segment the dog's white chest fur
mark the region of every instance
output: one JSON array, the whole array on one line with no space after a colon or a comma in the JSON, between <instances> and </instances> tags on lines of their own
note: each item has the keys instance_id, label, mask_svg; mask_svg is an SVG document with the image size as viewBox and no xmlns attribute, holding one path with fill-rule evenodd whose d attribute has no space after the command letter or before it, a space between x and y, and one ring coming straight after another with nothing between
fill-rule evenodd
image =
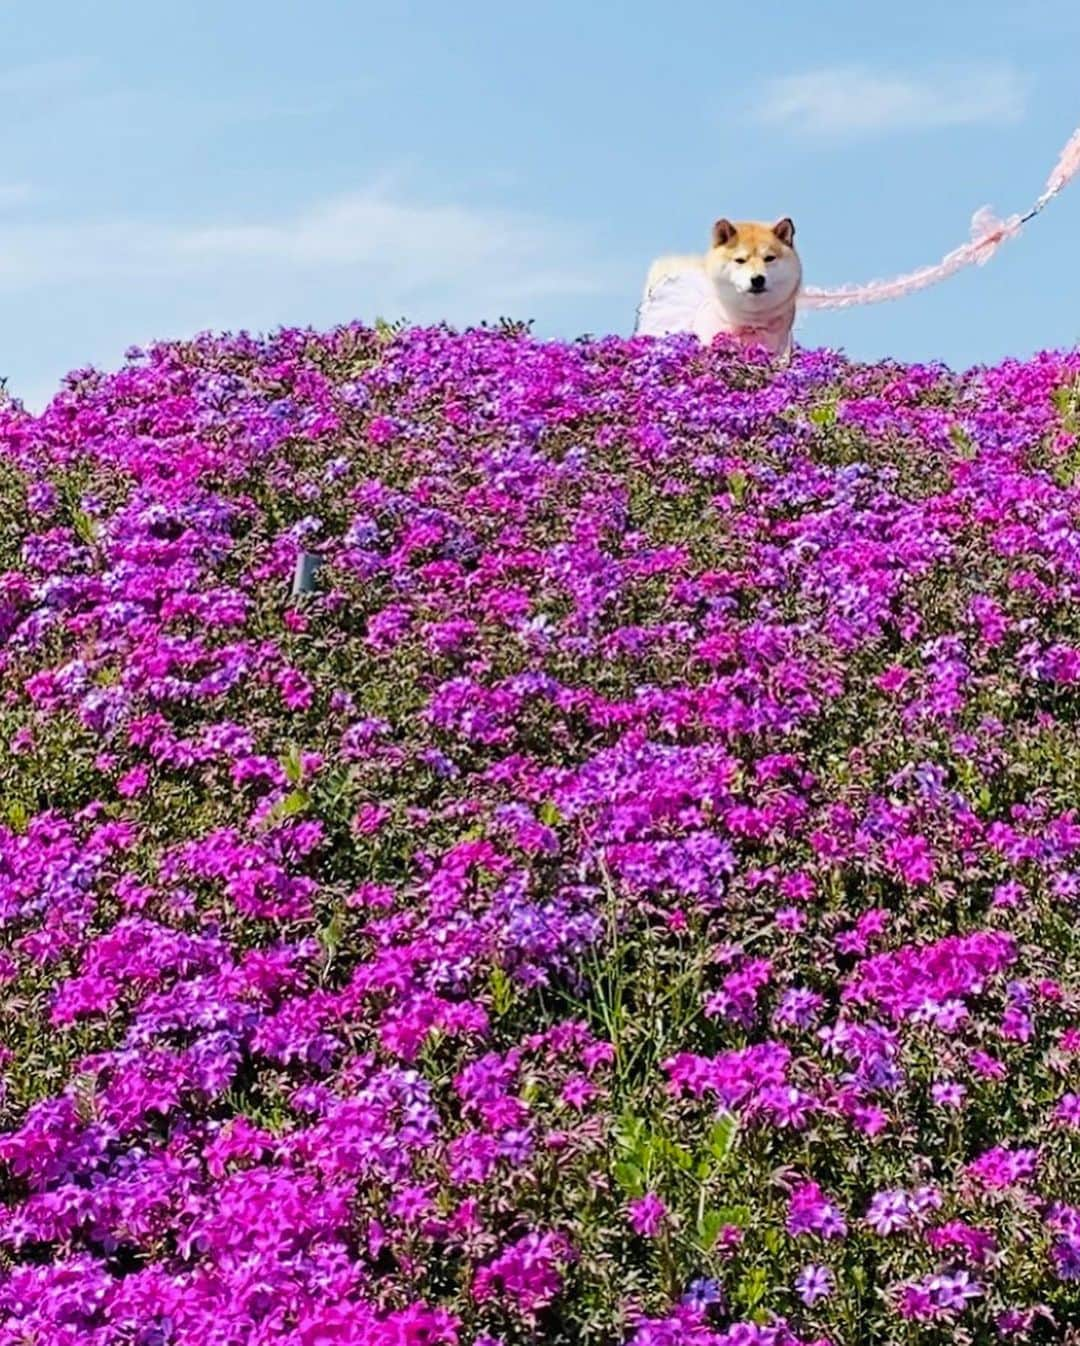
<instances>
[{"instance_id":1,"label":"dog's white chest fur","mask_svg":"<svg viewBox=\"0 0 1080 1346\"><path fill-rule=\"evenodd\" d=\"M725 311L709 278L700 266L687 265L661 274L651 281L639 307L635 335L657 337L678 333L693 333L702 344L708 345L718 333L727 333L747 344L758 344L773 354L783 354L790 341L791 315L786 311L752 320L731 315Z\"/></svg>"}]
</instances>

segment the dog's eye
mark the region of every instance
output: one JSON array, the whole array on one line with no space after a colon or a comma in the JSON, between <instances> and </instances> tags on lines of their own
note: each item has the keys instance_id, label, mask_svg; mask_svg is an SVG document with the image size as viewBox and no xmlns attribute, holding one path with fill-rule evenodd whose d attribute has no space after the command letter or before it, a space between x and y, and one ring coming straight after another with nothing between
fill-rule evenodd
<instances>
[{"instance_id":1,"label":"dog's eye","mask_svg":"<svg viewBox=\"0 0 1080 1346\"><path fill-rule=\"evenodd\" d=\"M764 256L764 262L769 263L776 261L776 256L772 254Z\"/></svg>"},{"instance_id":2,"label":"dog's eye","mask_svg":"<svg viewBox=\"0 0 1080 1346\"><path fill-rule=\"evenodd\" d=\"M737 257L734 259L737 264L745 264L749 259L746 257Z\"/></svg>"}]
</instances>

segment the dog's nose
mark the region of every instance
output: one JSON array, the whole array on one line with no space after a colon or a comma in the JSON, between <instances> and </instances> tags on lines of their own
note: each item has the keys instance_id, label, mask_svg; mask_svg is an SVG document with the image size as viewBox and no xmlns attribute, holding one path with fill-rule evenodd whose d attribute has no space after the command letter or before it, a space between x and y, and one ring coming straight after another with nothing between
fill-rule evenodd
<instances>
[{"instance_id":1,"label":"dog's nose","mask_svg":"<svg viewBox=\"0 0 1080 1346\"><path fill-rule=\"evenodd\" d=\"M764 290L766 285L766 276L758 274L751 277L751 290L755 292L760 292Z\"/></svg>"}]
</instances>

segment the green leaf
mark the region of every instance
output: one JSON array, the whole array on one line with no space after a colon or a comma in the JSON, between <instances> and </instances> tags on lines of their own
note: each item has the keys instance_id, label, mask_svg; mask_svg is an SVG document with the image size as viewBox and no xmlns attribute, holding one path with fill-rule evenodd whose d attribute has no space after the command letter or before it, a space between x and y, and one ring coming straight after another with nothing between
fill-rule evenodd
<instances>
[{"instance_id":1,"label":"green leaf","mask_svg":"<svg viewBox=\"0 0 1080 1346\"><path fill-rule=\"evenodd\" d=\"M80 540L87 545L93 545L97 539L98 525L96 521L81 508L75 508L72 512L74 529Z\"/></svg>"},{"instance_id":2,"label":"green leaf","mask_svg":"<svg viewBox=\"0 0 1080 1346\"><path fill-rule=\"evenodd\" d=\"M272 826L303 811L310 804L310 796L303 790L294 790L272 807L266 818L266 826Z\"/></svg>"},{"instance_id":3,"label":"green leaf","mask_svg":"<svg viewBox=\"0 0 1080 1346\"><path fill-rule=\"evenodd\" d=\"M833 425L837 418L836 403L825 403L810 409L808 415L811 422L817 426L825 427Z\"/></svg>"},{"instance_id":4,"label":"green leaf","mask_svg":"<svg viewBox=\"0 0 1080 1346\"><path fill-rule=\"evenodd\" d=\"M768 1288L768 1276L763 1268L756 1267L748 1271L738 1285L735 1296L738 1302L748 1311L752 1310L761 1302Z\"/></svg>"},{"instance_id":5,"label":"green leaf","mask_svg":"<svg viewBox=\"0 0 1080 1346\"><path fill-rule=\"evenodd\" d=\"M1080 384L1061 385L1053 391L1052 398L1055 408L1063 418L1070 419L1080 411Z\"/></svg>"},{"instance_id":6,"label":"green leaf","mask_svg":"<svg viewBox=\"0 0 1080 1346\"><path fill-rule=\"evenodd\" d=\"M950 438L957 450L960 457L967 460L974 459L976 451L975 446L969 435L958 425L950 425L949 434Z\"/></svg>"},{"instance_id":7,"label":"green leaf","mask_svg":"<svg viewBox=\"0 0 1080 1346\"><path fill-rule=\"evenodd\" d=\"M693 1155L683 1147L673 1143L665 1141L660 1147L663 1157L675 1165L680 1171L687 1172L693 1167Z\"/></svg>"},{"instance_id":8,"label":"green leaf","mask_svg":"<svg viewBox=\"0 0 1080 1346\"><path fill-rule=\"evenodd\" d=\"M305 809L310 801L310 797L305 791L295 790L283 799L278 806L280 819L294 816Z\"/></svg>"},{"instance_id":9,"label":"green leaf","mask_svg":"<svg viewBox=\"0 0 1080 1346\"><path fill-rule=\"evenodd\" d=\"M375 316L374 326L378 339L383 342L388 342L394 339L399 332L403 330L406 325L404 318L390 321L380 316Z\"/></svg>"},{"instance_id":10,"label":"green leaf","mask_svg":"<svg viewBox=\"0 0 1080 1346\"><path fill-rule=\"evenodd\" d=\"M562 816L558 808L553 801L545 800L540 806L538 810L538 817L541 822L548 826L555 827L562 821Z\"/></svg>"},{"instance_id":11,"label":"green leaf","mask_svg":"<svg viewBox=\"0 0 1080 1346\"><path fill-rule=\"evenodd\" d=\"M303 771L300 752L296 745L291 745L281 763L287 781L292 785L298 785L302 777Z\"/></svg>"},{"instance_id":12,"label":"green leaf","mask_svg":"<svg viewBox=\"0 0 1080 1346\"><path fill-rule=\"evenodd\" d=\"M632 1196L639 1196L644 1194L645 1188L645 1180L643 1170L637 1165L628 1161L620 1161L614 1165L613 1172L616 1181L622 1189Z\"/></svg>"},{"instance_id":13,"label":"green leaf","mask_svg":"<svg viewBox=\"0 0 1080 1346\"><path fill-rule=\"evenodd\" d=\"M496 966L492 970L489 981L493 1007L496 1015L501 1017L507 1013L513 1004L513 989L510 979L501 967Z\"/></svg>"},{"instance_id":14,"label":"green leaf","mask_svg":"<svg viewBox=\"0 0 1080 1346\"><path fill-rule=\"evenodd\" d=\"M725 1211L716 1209L707 1209L702 1214L698 1222L697 1231L699 1245L704 1252L710 1252L715 1245L720 1232L729 1222L724 1217Z\"/></svg>"},{"instance_id":15,"label":"green leaf","mask_svg":"<svg viewBox=\"0 0 1080 1346\"><path fill-rule=\"evenodd\" d=\"M728 1112L721 1112L710 1130L707 1143L711 1154L721 1164L725 1164L735 1148L738 1130L738 1119Z\"/></svg>"},{"instance_id":16,"label":"green leaf","mask_svg":"<svg viewBox=\"0 0 1080 1346\"><path fill-rule=\"evenodd\" d=\"M328 923L319 930L318 939L327 956L328 960L332 960L343 939L347 918L344 909L336 909Z\"/></svg>"},{"instance_id":17,"label":"green leaf","mask_svg":"<svg viewBox=\"0 0 1080 1346\"><path fill-rule=\"evenodd\" d=\"M746 1206L727 1206L719 1209L716 1213L722 1218L722 1225L729 1225L739 1228L745 1228L749 1226L752 1216L750 1208Z\"/></svg>"},{"instance_id":18,"label":"green leaf","mask_svg":"<svg viewBox=\"0 0 1080 1346\"><path fill-rule=\"evenodd\" d=\"M614 1137L617 1145L622 1149L632 1153L639 1152L644 1145L647 1150L648 1146L645 1124L642 1119L632 1114L623 1114L614 1125Z\"/></svg>"},{"instance_id":19,"label":"green leaf","mask_svg":"<svg viewBox=\"0 0 1080 1346\"><path fill-rule=\"evenodd\" d=\"M8 825L15 833L21 834L25 833L29 820L29 813L25 805L20 800L12 800L7 803L6 810Z\"/></svg>"}]
</instances>

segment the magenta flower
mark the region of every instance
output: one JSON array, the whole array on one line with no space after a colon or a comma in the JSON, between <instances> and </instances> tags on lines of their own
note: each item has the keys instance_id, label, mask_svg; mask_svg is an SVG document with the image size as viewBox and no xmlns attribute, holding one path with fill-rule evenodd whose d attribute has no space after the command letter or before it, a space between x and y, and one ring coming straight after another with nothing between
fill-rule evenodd
<instances>
[{"instance_id":1,"label":"magenta flower","mask_svg":"<svg viewBox=\"0 0 1080 1346\"><path fill-rule=\"evenodd\" d=\"M1066 1093L1059 1100L1054 1111L1054 1120L1064 1126L1076 1130L1080 1130L1080 1094L1074 1093Z\"/></svg>"},{"instance_id":2,"label":"magenta flower","mask_svg":"<svg viewBox=\"0 0 1080 1346\"><path fill-rule=\"evenodd\" d=\"M967 1166L967 1171L984 1186L990 1189L1000 1190L1029 1181L1035 1174L1040 1157L1038 1149L1032 1148L1010 1149L1006 1147L994 1147L981 1155Z\"/></svg>"},{"instance_id":3,"label":"magenta flower","mask_svg":"<svg viewBox=\"0 0 1080 1346\"><path fill-rule=\"evenodd\" d=\"M560 1235L531 1233L506 1248L498 1257L478 1270L473 1280L473 1297L480 1304L496 1296L530 1320L554 1300L561 1290L563 1282L563 1269L573 1256L570 1245Z\"/></svg>"},{"instance_id":4,"label":"magenta flower","mask_svg":"<svg viewBox=\"0 0 1080 1346\"><path fill-rule=\"evenodd\" d=\"M890 865L906 885L913 886L927 885L934 877L934 861L928 844L925 837L918 835L913 835L900 838L886 846L886 856Z\"/></svg>"},{"instance_id":5,"label":"magenta flower","mask_svg":"<svg viewBox=\"0 0 1080 1346\"><path fill-rule=\"evenodd\" d=\"M653 1193L648 1193L642 1197L629 1202L630 1221L635 1233L645 1237L654 1237L659 1234L668 1221L668 1209L664 1202Z\"/></svg>"},{"instance_id":6,"label":"magenta flower","mask_svg":"<svg viewBox=\"0 0 1080 1346\"><path fill-rule=\"evenodd\" d=\"M1073 1203L1080 1020L1068 935L1080 906L1080 817L1068 741L1080 711L1076 601L1080 577L1079 352L1069 350L965 372L798 349L785 367L722 340L705 350L691 338L540 341L520 331L347 325L331 331L200 337L134 350L116 373L77 370L38 416L0 390L0 709L7 752L0 798L0 1186L0 1342L103 1345L486 1346L558 1335L654 1346L837 1346L851 1335L843 1284L874 1283L857 1328L883 1346L919 1336L1058 1340L1080 1281L1080 1212ZM695 1261L703 1245L732 1278L732 1304ZM301 557L319 560L315 588L292 594Z\"/></svg>"}]
</instances>

